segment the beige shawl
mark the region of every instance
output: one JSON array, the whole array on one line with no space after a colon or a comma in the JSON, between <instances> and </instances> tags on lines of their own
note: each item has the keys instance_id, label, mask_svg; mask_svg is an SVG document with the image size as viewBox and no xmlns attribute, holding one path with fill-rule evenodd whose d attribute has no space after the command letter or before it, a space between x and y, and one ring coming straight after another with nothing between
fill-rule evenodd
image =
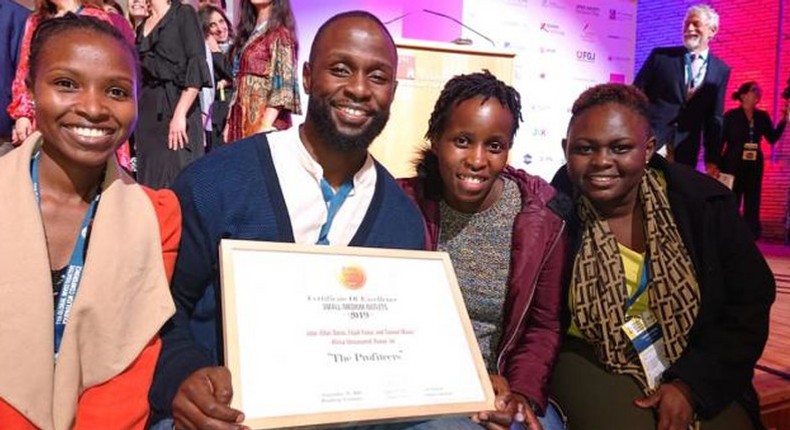
<instances>
[{"instance_id":1,"label":"beige shawl","mask_svg":"<svg viewBox=\"0 0 790 430\"><path fill-rule=\"evenodd\" d=\"M141 187L119 169L114 158L108 163L101 200L94 221L82 280L62 342L58 362L54 361L53 338L54 334L53 297L48 254L41 216L33 192L30 167L32 153L42 145L41 135L35 132L21 147L0 158L0 370L0 396L37 426L45 430L66 430L72 426L79 397L86 389L106 382L126 369L136 358L174 311L163 264L159 226L152 203Z\"/></svg>"}]
</instances>

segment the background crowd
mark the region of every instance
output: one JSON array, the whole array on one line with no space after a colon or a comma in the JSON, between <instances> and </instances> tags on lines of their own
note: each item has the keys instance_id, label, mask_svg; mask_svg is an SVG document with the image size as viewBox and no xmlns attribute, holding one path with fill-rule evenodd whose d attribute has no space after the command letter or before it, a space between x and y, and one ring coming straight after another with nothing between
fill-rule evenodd
<instances>
[{"instance_id":1,"label":"background crowd","mask_svg":"<svg viewBox=\"0 0 790 430\"><path fill-rule=\"evenodd\" d=\"M292 125L291 113L301 114L297 70L298 49L295 20L288 0L241 1L238 25L234 27L225 16L223 4L209 2L193 5L163 0L133 0L129 2L127 16L117 3L73 0L39 0L32 15L11 0L3 0L3 6L7 11L9 41L3 52L9 59L4 63L3 107L0 141L8 149L22 143L37 127L35 123L35 107L26 84L29 69L27 60L32 36L41 21L71 13L99 18L114 25L135 48L142 68L138 123L128 143L119 147L118 155L121 165L132 173L139 183L158 189L168 187L182 169L214 147L260 132L286 129Z\"/></svg>"}]
</instances>

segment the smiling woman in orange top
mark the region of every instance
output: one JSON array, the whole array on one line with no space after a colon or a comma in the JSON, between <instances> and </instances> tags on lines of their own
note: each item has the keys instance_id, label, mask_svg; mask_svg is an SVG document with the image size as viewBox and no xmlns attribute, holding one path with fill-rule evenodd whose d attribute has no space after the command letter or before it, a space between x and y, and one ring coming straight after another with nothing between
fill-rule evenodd
<instances>
[{"instance_id":1,"label":"smiling woman in orange top","mask_svg":"<svg viewBox=\"0 0 790 430\"><path fill-rule=\"evenodd\" d=\"M171 191L154 192L140 187L120 169L113 155L117 147L127 139L137 120L138 67L135 52L116 29L97 19L69 14L41 22L32 40L28 85L35 104L38 128L23 144L0 160L0 202L0 255L17 257L0 259L0 285L4 295L0 305L0 367L7 370L0 373L0 426L4 429L143 429L148 417L148 391L161 344L157 332L174 311L168 287L180 235L180 209Z\"/></svg>"}]
</instances>

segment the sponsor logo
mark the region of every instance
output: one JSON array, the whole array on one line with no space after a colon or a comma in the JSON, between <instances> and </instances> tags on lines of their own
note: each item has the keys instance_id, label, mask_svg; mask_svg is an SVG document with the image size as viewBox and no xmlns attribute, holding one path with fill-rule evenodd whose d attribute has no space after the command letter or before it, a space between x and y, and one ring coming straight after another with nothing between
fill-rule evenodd
<instances>
[{"instance_id":1,"label":"sponsor logo","mask_svg":"<svg viewBox=\"0 0 790 430\"><path fill-rule=\"evenodd\" d=\"M533 128L532 132L532 136L535 137L547 137L547 129L543 128Z\"/></svg>"},{"instance_id":2,"label":"sponsor logo","mask_svg":"<svg viewBox=\"0 0 790 430\"><path fill-rule=\"evenodd\" d=\"M585 23L582 28L580 36L582 40L590 42L597 42L597 32L594 31L590 23Z\"/></svg>"},{"instance_id":3,"label":"sponsor logo","mask_svg":"<svg viewBox=\"0 0 790 430\"><path fill-rule=\"evenodd\" d=\"M633 21L633 14L619 10L615 9L609 9L609 19L617 21Z\"/></svg>"},{"instance_id":4,"label":"sponsor logo","mask_svg":"<svg viewBox=\"0 0 790 430\"><path fill-rule=\"evenodd\" d=\"M623 35L609 34L605 37L608 39L613 40L618 40L629 41L633 39L629 36Z\"/></svg>"},{"instance_id":5,"label":"sponsor logo","mask_svg":"<svg viewBox=\"0 0 790 430\"><path fill-rule=\"evenodd\" d=\"M544 8L562 9L566 9L566 5L562 2L557 0L542 0L540 5Z\"/></svg>"},{"instance_id":6,"label":"sponsor logo","mask_svg":"<svg viewBox=\"0 0 790 430\"><path fill-rule=\"evenodd\" d=\"M593 85L599 83L597 80L591 77L585 76L577 76L573 78L574 81L588 83ZM569 113L570 111L570 107L568 111Z\"/></svg>"},{"instance_id":7,"label":"sponsor logo","mask_svg":"<svg viewBox=\"0 0 790 430\"><path fill-rule=\"evenodd\" d=\"M614 83L616 83L625 84L626 80L626 78L625 74L619 73L610 73L610 75L609 82Z\"/></svg>"},{"instance_id":8,"label":"sponsor logo","mask_svg":"<svg viewBox=\"0 0 790 430\"><path fill-rule=\"evenodd\" d=\"M551 23L546 22L542 22L540 26L540 31L551 34L561 35L565 36L565 32L559 25Z\"/></svg>"},{"instance_id":9,"label":"sponsor logo","mask_svg":"<svg viewBox=\"0 0 790 430\"><path fill-rule=\"evenodd\" d=\"M540 49L540 53L543 54L556 54L557 52L556 48L552 47L545 47L541 46Z\"/></svg>"},{"instance_id":10,"label":"sponsor logo","mask_svg":"<svg viewBox=\"0 0 790 430\"><path fill-rule=\"evenodd\" d=\"M576 52L576 57L577 61L583 62L594 63L596 60L596 53L592 51L578 50Z\"/></svg>"},{"instance_id":11,"label":"sponsor logo","mask_svg":"<svg viewBox=\"0 0 790 430\"><path fill-rule=\"evenodd\" d=\"M596 16L600 16L601 12L601 8L596 6L580 4L577 4L575 8L576 13L581 15Z\"/></svg>"},{"instance_id":12,"label":"sponsor logo","mask_svg":"<svg viewBox=\"0 0 790 430\"><path fill-rule=\"evenodd\" d=\"M633 57L627 56L608 55L608 61L613 62L629 62L633 59L631 58Z\"/></svg>"},{"instance_id":13,"label":"sponsor logo","mask_svg":"<svg viewBox=\"0 0 790 430\"><path fill-rule=\"evenodd\" d=\"M532 163L532 155L528 153L524 154L524 155L522 160L525 165L528 165Z\"/></svg>"},{"instance_id":14,"label":"sponsor logo","mask_svg":"<svg viewBox=\"0 0 790 430\"><path fill-rule=\"evenodd\" d=\"M533 112L540 112L547 111L551 109L551 106L546 104L532 104L534 105L530 105L530 111Z\"/></svg>"}]
</instances>

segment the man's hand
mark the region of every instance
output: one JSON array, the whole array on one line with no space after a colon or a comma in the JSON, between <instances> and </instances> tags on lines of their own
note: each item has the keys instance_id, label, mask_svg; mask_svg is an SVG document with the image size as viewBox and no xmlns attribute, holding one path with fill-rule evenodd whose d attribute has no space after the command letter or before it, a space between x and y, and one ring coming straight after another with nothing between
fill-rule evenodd
<instances>
[{"instance_id":1,"label":"man's hand","mask_svg":"<svg viewBox=\"0 0 790 430\"><path fill-rule=\"evenodd\" d=\"M488 430L508 430L517 418L517 413L520 412L523 417L522 425L524 430L543 430L543 429L533 412L526 398L519 394L511 392L506 379L501 376L492 374L490 376L495 396L495 411L490 411L480 412L472 417L472 420L478 423Z\"/></svg>"},{"instance_id":2,"label":"man's hand","mask_svg":"<svg viewBox=\"0 0 790 430\"><path fill-rule=\"evenodd\" d=\"M230 371L224 367L207 367L192 373L181 385L175 396L171 406L174 420L174 429L181 430L240 430L249 428L240 424L244 421L244 414L240 411L228 407L233 395Z\"/></svg>"},{"instance_id":3,"label":"man's hand","mask_svg":"<svg viewBox=\"0 0 790 430\"><path fill-rule=\"evenodd\" d=\"M636 405L643 408L655 408L658 413L658 421L657 430L687 430L692 423L693 419L694 409L693 411L691 390L688 385L680 381L675 381L661 384L655 393L647 397L635 400Z\"/></svg>"},{"instance_id":4,"label":"man's hand","mask_svg":"<svg viewBox=\"0 0 790 430\"><path fill-rule=\"evenodd\" d=\"M706 163L705 165L706 171L708 175L714 178L718 178L719 177L721 172L720 171L717 165L713 163Z\"/></svg>"}]
</instances>

